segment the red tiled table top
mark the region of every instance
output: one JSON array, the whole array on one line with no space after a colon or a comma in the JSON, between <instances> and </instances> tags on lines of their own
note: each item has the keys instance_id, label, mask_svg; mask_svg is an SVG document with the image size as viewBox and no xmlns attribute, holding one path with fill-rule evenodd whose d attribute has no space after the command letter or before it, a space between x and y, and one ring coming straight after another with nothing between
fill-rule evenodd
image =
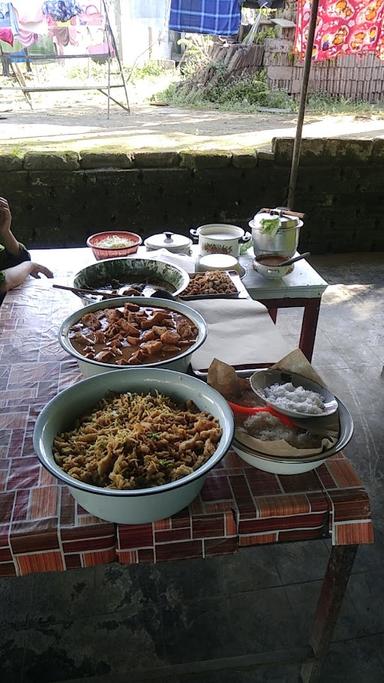
<instances>
[{"instance_id":1,"label":"red tiled table top","mask_svg":"<svg viewBox=\"0 0 384 683\"><path fill-rule=\"evenodd\" d=\"M23 575L34 572L63 570L117 561L124 564L204 557L236 552L242 546L327 537L336 545L372 543L373 535L368 496L350 464L342 454L335 455L314 471L299 476L276 476L250 467L232 452L210 472L200 495L189 508L168 519L145 525L115 525L93 517L77 504L67 489L41 467L33 449L32 439L35 419L44 405L61 390L80 378L78 367L61 348L56 339L59 324L70 312L79 308L79 300L72 294L52 289L50 281L27 282L23 287L8 294L0 310L0 509L0 575Z\"/></svg>"}]
</instances>

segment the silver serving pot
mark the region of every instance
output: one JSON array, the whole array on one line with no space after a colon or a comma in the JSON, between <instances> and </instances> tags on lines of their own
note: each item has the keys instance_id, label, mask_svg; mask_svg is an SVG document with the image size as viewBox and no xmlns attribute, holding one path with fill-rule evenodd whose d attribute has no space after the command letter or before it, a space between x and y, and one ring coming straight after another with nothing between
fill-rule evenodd
<instances>
[{"instance_id":1,"label":"silver serving pot","mask_svg":"<svg viewBox=\"0 0 384 683\"><path fill-rule=\"evenodd\" d=\"M300 233L300 229L304 222L295 216L285 216L277 210L270 213L264 212L260 212L248 223L252 230L252 240L255 257L263 255L280 256L288 259L296 253L298 245ZM270 234L262 229L261 222L263 218L271 218L275 216L280 218L280 226L275 234Z\"/></svg>"}]
</instances>

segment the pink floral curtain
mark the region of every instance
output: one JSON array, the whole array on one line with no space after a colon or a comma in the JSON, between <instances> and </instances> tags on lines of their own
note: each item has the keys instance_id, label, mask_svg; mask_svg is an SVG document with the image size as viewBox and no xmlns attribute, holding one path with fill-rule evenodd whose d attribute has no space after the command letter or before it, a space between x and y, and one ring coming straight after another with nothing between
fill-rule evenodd
<instances>
[{"instance_id":1,"label":"pink floral curtain","mask_svg":"<svg viewBox=\"0 0 384 683\"><path fill-rule=\"evenodd\" d=\"M384 0L320 0L313 52L313 59L318 61L335 57L339 55L364 54L368 52L375 52L379 58L384 59ZM297 0L297 16L294 52L304 57L307 41L312 0Z\"/></svg>"}]
</instances>

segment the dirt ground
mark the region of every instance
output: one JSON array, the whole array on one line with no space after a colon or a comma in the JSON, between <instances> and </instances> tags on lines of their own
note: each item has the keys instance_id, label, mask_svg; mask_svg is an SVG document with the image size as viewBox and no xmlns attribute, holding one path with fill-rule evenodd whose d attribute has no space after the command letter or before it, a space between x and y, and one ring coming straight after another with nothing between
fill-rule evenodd
<instances>
[{"instance_id":1,"label":"dirt ground","mask_svg":"<svg viewBox=\"0 0 384 683\"><path fill-rule=\"evenodd\" d=\"M273 137L294 136L296 121L296 114L264 111L252 114L226 113L213 110L191 110L162 106L151 106L138 96L138 87L131 84L129 90L131 109L130 115L112 102L109 120L107 114L107 98L97 91L32 94L33 111L29 106L21 92L0 91L0 151L52 150L117 149L121 150L154 149L237 150L254 148L268 150ZM324 116L307 114L304 130L304 137L345 137L359 138L384 137L384 120L378 116L342 115ZM124 91L115 89L112 94L120 100Z\"/></svg>"}]
</instances>

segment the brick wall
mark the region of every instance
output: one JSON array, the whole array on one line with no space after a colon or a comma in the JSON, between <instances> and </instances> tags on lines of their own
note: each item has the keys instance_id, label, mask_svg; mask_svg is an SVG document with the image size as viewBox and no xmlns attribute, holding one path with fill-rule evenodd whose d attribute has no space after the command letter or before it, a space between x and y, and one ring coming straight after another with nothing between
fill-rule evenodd
<instances>
[{"instance_id":1,"label":"brick wall","mask_svg":"<svg viewBox=\"0 0 384 683\"><path fill-rule=\"evenodd\" d=\"M189 228L215 221L234 223L246 228L248 221L261 207L285 204L293 139L275 139L272 153L250 151L246 153L140 152L133 155L100 153L27 153L24 157L0 156L0 194L8 198L12 206L15 234L30 247L63 246L83 246L88 235L106 228L131 229L144 237L166 229L187 234ZM303 151L297 189L295 208L306 213L305 225L302 231L300 249L315 253L365 251L384 251L383 210L384 140L320 140L308 139L303 141Z\"/></svg>"}]
</instances>

